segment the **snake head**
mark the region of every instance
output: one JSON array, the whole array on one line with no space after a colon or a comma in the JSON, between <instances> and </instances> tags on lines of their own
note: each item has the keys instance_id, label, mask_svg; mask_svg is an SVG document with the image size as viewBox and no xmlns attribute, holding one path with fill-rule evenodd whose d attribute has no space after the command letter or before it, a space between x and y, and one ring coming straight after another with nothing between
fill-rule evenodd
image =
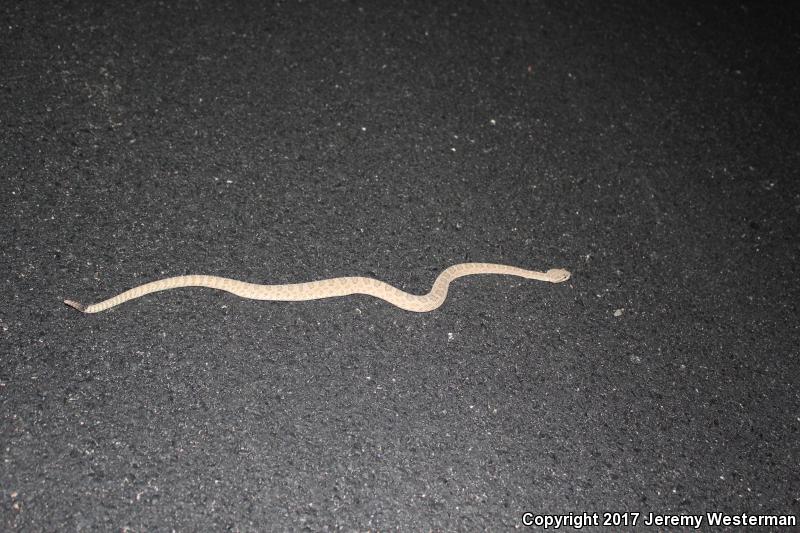
<instances>
[{"instance_id":1,"label":"snake head","mask_svg":"<svg viewBox=\"0 0 800 533\"><path fill-rule=\"evenodd\" d=\"M571 277L571 273L564 269L549 269L546 273L549 278L549 281L553 283L560 283L567 280Z\"/></svg>"}]
</instances>

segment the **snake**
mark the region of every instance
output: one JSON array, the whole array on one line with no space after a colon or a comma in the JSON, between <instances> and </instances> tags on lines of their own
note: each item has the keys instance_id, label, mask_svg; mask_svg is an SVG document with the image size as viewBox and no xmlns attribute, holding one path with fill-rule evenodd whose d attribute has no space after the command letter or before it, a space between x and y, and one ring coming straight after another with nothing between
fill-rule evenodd
<instances>
[{"instance_id":1,"label":"snake","mask_svg":"<svg viewBox=\"0 0 800 533\"><path fill-rule=\"evenodd\" d=\"M420 295L408 293L380 280L366 277L341 277L310 282L273 285L256 284L212 275L185 275L167 278L143 284L92 305L84 305L73 300L64 300L65 304L84 313L98 313L151 293L185 287L203 287L225 291L246 299L278 301L305 301L359 294L368 295L385 301L403 310L422 313L434 310L441 306L446 299L449 286L455 279L470 275L485 274L507 275L553 283L560 283L570 279L571 273L563 269L552 269L542 272L494 263L460 263L447 268L438 275L429 293Z\"/></svg>"}]
</instances>

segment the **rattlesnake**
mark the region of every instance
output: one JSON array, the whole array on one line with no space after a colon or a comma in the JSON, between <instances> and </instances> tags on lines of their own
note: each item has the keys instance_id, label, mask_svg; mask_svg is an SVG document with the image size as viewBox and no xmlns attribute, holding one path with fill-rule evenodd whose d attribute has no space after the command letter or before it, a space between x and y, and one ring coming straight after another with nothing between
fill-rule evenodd
<instances>
[{"instance_id":1,"label":"rattlesnake","mask_svg":"<svg viewBox=\"0 0 800 533\"><path fill-rule=\"evenodd\" d=\"M379 280L365 277L345 277L302 283L275 285L260 285L221 277L205 275L187 275L168 278L140 285L101 302L86 306L72 300L64 300L65 304L85 313L97 313L150 293L182 287L204 287L223 290L245 298L261 300L286 301L302 301L357 294L366 294L382 299L402 309L417 312L426 312L436 309L445 301L450 282L460 277L476 274L504 274L554 283L560 283L570 278L570 272L562 269L551 269L546 272L533 271L505 265L486 263L460 263L445 269L436 279L429 293L421 296L407 293Z\"/></svg>"}]
</instances>

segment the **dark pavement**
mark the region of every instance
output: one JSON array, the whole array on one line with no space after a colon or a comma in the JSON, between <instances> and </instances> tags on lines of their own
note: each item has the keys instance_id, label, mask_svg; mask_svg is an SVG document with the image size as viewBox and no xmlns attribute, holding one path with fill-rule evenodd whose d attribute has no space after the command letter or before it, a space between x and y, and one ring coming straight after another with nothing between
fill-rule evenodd
<instances>
[{"instance_id":1,"label":"dark pavement","mask_svg":"<svg viewBox=\"0 0 800 533\"><path fill-rule=\"evenodd\" d=\"M800 17L796 10L752 3L534 1L526 2L151 2L4 2L0 12L0 527L7 531L497 531L524 528L523 515L604 513L800 515L800 271ZM298 303L260 302L199 288L157 293L96 315L83 315L61 303L67 297L89 304L146 281L187 273L213 274L262 283L284 283L353 275L373 276L415 293L425 292L442 268L465 261L497 262L534 269L568 268L574 277L560 286L495 275L457 280L444 306L426 315L407 312L366 296ZM639 519L635 531L660 531Z\"/></svg>"}]
</instances>

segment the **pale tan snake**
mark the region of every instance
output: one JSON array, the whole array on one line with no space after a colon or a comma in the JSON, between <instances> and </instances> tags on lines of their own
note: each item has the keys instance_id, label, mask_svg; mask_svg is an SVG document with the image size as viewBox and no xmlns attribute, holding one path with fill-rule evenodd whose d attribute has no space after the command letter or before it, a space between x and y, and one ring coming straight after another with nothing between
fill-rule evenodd
<instances>
[{"instance_id":1,"label":"pale tan snake","mask_svg":"<svg viewBox=\"0 0 800 533\"><path fill-rule=\"evenodd\" d=\"M438 308L445 301L450 283L460 277L476 274L501 274L554 283L559 283L568 280L571 272L561 269L551 269L546 272L533 271L505 265L486 263L461 263L447 268L438 276L429 293L422 295L410 294L381 281L365 277L343 277L303 283L272 285L260 285L221 277L205 275L187 275L168 278L140 285L101 302L86 306L72 300L64 300L65 304L85 313L97 313L150 293L182 287L204 287L223 290L244 298L279 301L303 301L357 294L369 295L386 301L402 309L417 312L426 312Z\"/></svg>"}]
</instances>

